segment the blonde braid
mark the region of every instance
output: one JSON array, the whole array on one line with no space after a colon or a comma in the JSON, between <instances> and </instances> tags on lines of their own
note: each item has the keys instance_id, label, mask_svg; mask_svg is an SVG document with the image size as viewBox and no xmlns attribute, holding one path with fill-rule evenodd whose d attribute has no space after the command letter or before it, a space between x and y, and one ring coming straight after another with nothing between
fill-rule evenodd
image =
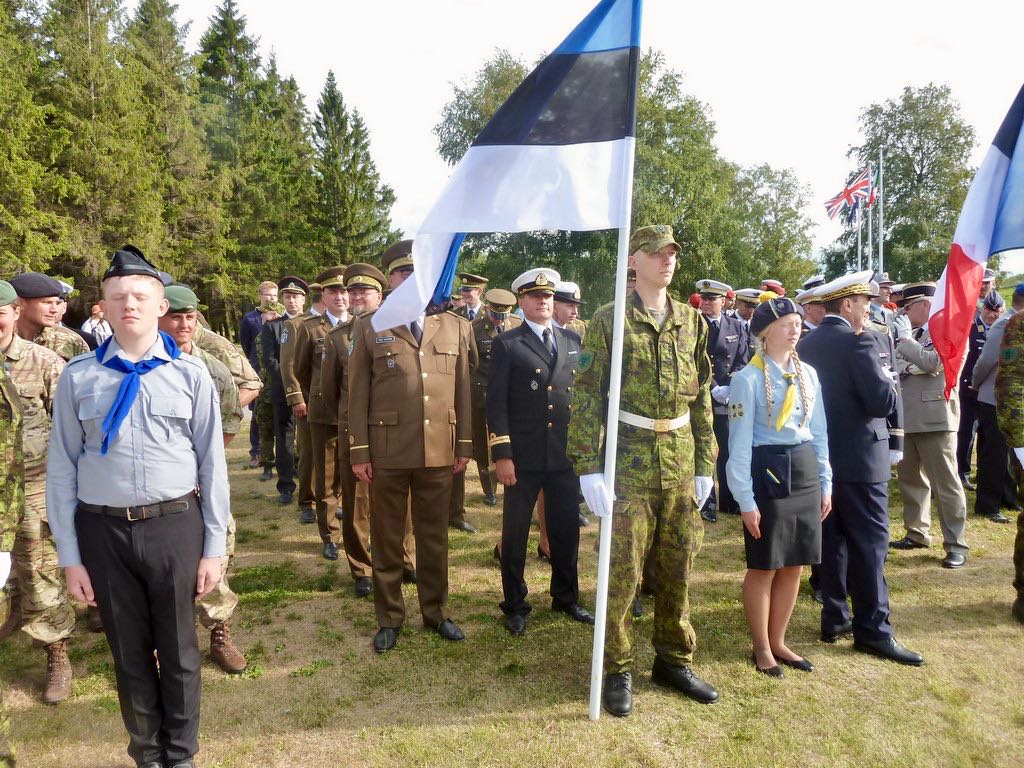
<instances>
[{"instance_id":1,"label":"blonde braid","mask_svg":"<svg viewBox=\"0 0 1024 768\"><path fill-rule=\"evenodd\" d=\"M770 427L772 423L773 397L773 390L771 383L768 366L762 354L762 369L767 409L767 422Z\"/></svg>"},{"instance_id":2,"label":"blonde braid","mask_svg":"<svg viewBox=\"0 0 1024 768\"><path fill-rule=\"evenodd\" d=\"M810 417L810 406L809 402L810 398L809 393L807 389L804 372L796 350L795 349L790 353L794 362L797 374L797 379L802 408L803 412L800 424L801 428L805 428Z\"/></svg>"}]
</instances>

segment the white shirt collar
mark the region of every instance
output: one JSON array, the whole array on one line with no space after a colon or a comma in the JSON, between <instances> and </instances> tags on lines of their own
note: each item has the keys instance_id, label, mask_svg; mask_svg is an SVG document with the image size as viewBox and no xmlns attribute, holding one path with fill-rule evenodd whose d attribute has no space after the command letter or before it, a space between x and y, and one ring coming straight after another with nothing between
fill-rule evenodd
<instances>
[{"instance_id":1,"label":"white shirt collar","mask_svg":"<svg viewBox=\"0 0 1024 768\"><path fill-rule=\"evenodd\" d=\"M543 325L532 321L528 319L524 320L534 333L543 341L543 331L551 329L551 325Z\"/></svg>"}]
</instances>

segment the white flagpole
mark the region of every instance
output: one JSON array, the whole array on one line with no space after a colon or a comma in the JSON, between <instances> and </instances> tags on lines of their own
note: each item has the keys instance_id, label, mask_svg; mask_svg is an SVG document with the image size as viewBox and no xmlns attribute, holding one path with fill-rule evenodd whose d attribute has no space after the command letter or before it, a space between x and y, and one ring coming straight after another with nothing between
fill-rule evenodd
<instances>
[{"instance_id":1,"label":"white flagpole","mask_svg":"<svg viewBox=\"0 0 1024 768\"><path fill-rule=\"evenodd\" d=\"M624 155L625 182L623 208L624 216L618 237L613 329L609 377L608 410L605 433L605 447L604 478L608 488L614 491L615 483L618 431L618 415L620 400L626 293L626 281L629 253L635 147ZM612 516L600 519L597 589L595 611L595 626L593 638L589 716L592 721L599 720L601 709L604 647L607 618L607 605L612 527Z\"/></svg>"},{"instance_id":2,"label":"white flagpole","mask_svg":"<svg viewBox=\"0 0 1024 768\"><path fill-rule=\"evenodd\" d=\"M878 191L879 217L878 240L878 254L879 272L884 271L884 253L883 255L884 243L884 155L883 148L879 148L879 184Z\"/></svg>"},{"instance_id":3,"label":"white flagpole","mask_svg":"<svg viewBox=\"0 0 1024 768\"><path fill-rule=\"evenodd\" d=\"M862 244L862 226L861 207L858 202L856 213L857 239L857 270L861 272L862 266L863 251Z\"/></svg>"},{"instance_id":4,"label":"white flagpole","mask_svg":"<svg viewBox=\"0 0 1024 768\"><path fill-rule=\"evenodd\" d=\"M867 254L867 269L872 269L873 255L873 204L868 209L867 224L868 230L867 243L868 247Z\"/></svg>"}]
</instances>

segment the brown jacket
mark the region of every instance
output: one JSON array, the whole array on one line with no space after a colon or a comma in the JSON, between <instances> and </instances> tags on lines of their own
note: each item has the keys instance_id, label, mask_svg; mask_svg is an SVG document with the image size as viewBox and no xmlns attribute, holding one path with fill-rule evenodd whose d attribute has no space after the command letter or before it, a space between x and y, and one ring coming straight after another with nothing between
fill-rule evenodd
<instances>
[{"instance_id":1,"label":"brown jacket","mask_svg":"<svg viewBox=\"0 0 1024 768\"><path fill-rule=\"evenodd\" d=\"M339 432L347 443L347 436L343 435L347 431L348 397L348 388L347 373L350 341L352 337L353 319L339 324L327 333L324 345L324 354L320 372L320 389L324 402L324 409L330 409L334 414L335 422L339 427Z\"/></svg>"},{"instance_id":2,"label":"brown jacket","mask_svg":"<svg viewBox=\"0 0 1024 768\"><path fill-rule=\"evenodd\" d=\"M377 333L372 329L370 313L356 320L352 332L354 342L349 363L349 438L352 464L369 462L382 469L405 469L454 465L456 457L472 457L470 362L472 340L470 323L448 313L426 317L421 341L418 345L407 327L398 327Z\"/></svg>"},{"instance_id":3,"label":"brown jacket","mask_svg":"<svg viewBox=\"0 0 1024 768\"><path fill-rule=\"evenodd\" d=\"M309 391L303 389L295 375L293 363L296 343L298 335L298 329L302 322L309 318L318 316L308 311L284 321L279 357L281 377L285 392L287 405L304 404Z\"/></svg>"},{"instance_id":4,"label":"brown jacket","mask_svg":"<svg viewBox=\"0 0 1024 768\"><path fill-rule=\"evenodd\" d=\"M486 409L486 396L492 344L498 333L491 319L486 312L472 322L472 330L477 353L477 364L471 373L472 385L472 403L474 409L482 411ZM523 323L523 319L511 314L504 324L504 332L517 327Z\"/></svg>"},{"instance_id":5,"label":"brown jacket","mask_svg":"<svg viewBox=\"0 0 1024 768\"><path fill-rule=\"evenodd\" d=\"M299 384L308 408L308 419L310 423L337 425L337 409L335 400L326 398L321 387L320 376L324 355L326 336L332 328L331 323L325 315L306 318L297 326L292 363L293 373Z\"/></svg>"}]
</instances>

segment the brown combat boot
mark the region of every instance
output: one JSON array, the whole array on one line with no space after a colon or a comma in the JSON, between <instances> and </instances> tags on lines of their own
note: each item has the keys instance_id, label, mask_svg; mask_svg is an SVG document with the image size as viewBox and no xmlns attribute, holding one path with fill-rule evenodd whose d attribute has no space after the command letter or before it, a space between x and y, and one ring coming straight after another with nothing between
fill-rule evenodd
<instances>
[{"instance_id":1,"label":"brown combat boot","mask_svg":"<svg viewBox=\"0 0 1024 768\"><path fill-rule=\"evenodd\" d=\"M68 698L71 692L72 670L67 651L67 640L65 639L46 646L47 656L47 669L46 686L43 696L44 703L51 704L56 704Z\"/></svg>"},{"instance_id":2,"label":"brown combat boot","mask_svg":"<svg viewBox=\"0 0 1024 768\"><path fill-rule=\"evenodd\" d=\"M243 672L247 666L245 657L232 641L229 624L225 621L217 624L211 629L210 644L210 657L221 669L230 674L235 674Z\"/></svg>"}]
</instances>

